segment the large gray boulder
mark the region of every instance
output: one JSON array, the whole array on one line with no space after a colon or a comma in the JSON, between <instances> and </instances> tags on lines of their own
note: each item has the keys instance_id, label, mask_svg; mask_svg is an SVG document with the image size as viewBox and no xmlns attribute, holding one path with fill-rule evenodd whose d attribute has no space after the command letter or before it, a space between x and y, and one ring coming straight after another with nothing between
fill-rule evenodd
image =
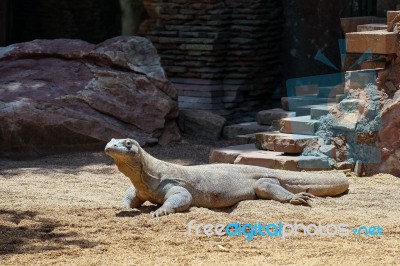
<instances>
[{"instance_id":1,"label":"large gray boulder","mask_svg":"<svg viewBox=\"0 0 400 266\"><path fill-rule=\"evenodd\" d=\"M153 144L159 140L164 144L181 138L175 122L178 115L177 94L173 86L166 78L155 48L147 39L139 37L117 37L95 45L78 40L60 39L54 40L37 40L30 42L11 45L0 49L0 156L18 156L49 154L54 152L83 150L101 147L112 138L132 137L144 145L151 142Z\"/></svg>"}]
</instances>

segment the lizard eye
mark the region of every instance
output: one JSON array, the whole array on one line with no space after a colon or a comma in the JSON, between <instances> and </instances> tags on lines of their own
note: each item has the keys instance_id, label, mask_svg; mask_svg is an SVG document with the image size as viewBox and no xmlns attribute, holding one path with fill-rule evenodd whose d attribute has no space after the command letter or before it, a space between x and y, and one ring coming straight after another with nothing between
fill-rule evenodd
<instances>
[{"instance_id":1,"label":"lizard eye","mask_svg":"<svg viewBox=\"0 0 400 266\"><path fill-rule=\"evenodd\" d=\"M132 147L132 142L128 140L128 141L125 142L125 146L128 148Z\"/></svg>"}]
</instances>

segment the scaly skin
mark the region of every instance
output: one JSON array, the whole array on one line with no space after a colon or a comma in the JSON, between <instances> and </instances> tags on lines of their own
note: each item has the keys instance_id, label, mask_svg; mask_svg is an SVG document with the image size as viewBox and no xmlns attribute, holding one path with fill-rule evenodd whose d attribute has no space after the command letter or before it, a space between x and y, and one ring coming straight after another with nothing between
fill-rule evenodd
<instances>
[{"instance_id":1,"label":"scaly skin","mask_svg":"<svg viewBox=\"0 0 400 266\"><path fill-rule=\"evenodd\" d=\"M229 207L243 200L270 199L285 203L308 205L309 200L316 196L333 196L341 194L348 190L349 184L345 175L341 172L326 171L316 172L296 172L281 170L275 170L256 166L224 164L215 164L192 166L184 166L168 163L157 159L151 156L142 149L137 142L131 139L112 139L106 146L105 153L113 158L119 170L129 178L133 185L128 190L124 199L125 205L134 208L138 207L146 201L162 205L159 209L152 213L152 218L186 210L191 206L211 208L218 208Z\"/></svg>"}]
</instances>

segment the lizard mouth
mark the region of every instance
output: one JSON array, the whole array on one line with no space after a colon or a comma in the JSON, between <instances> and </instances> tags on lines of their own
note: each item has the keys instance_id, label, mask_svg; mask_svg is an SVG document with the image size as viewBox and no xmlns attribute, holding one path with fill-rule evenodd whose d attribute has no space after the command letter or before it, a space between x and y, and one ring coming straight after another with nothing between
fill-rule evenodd
<instances>
[{"instance_id":1,"label":"lizard mouth","mask_svg":"<svg viewBox=\"0 0 400 266\"><path fill-rule=\"evenodd\" d=\"M137 154L133 148L129 147L116 147L112 145L107 145L104 150L107 155L114 158L116 157L120 157L129 155L131 156Z\"/></svg>"}]
</instances>

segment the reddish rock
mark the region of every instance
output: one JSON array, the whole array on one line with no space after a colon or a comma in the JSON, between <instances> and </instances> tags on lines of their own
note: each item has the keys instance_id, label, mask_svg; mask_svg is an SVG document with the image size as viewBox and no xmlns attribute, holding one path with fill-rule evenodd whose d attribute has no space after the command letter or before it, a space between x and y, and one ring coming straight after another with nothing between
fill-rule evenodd
<instances>
[{"instance_id":1,"label":"reddish rock","mask_svg":"<svg viewBox=\"0 0 400 266\"><path fill-rule=\"evenodd\" d=\"M72 151L102 147L109 139L130 137L138 140L141 144L152 143L158 138L165 144L180 137L175 121L178 111L175 89L165 76L155 49L147 39L139 37L116 37L96 46L79 40L36 40L0 48L0 117L2 122L0 126L0 156L19 156L47 154L59 151Z\"/></svg>"}]
</instances>

